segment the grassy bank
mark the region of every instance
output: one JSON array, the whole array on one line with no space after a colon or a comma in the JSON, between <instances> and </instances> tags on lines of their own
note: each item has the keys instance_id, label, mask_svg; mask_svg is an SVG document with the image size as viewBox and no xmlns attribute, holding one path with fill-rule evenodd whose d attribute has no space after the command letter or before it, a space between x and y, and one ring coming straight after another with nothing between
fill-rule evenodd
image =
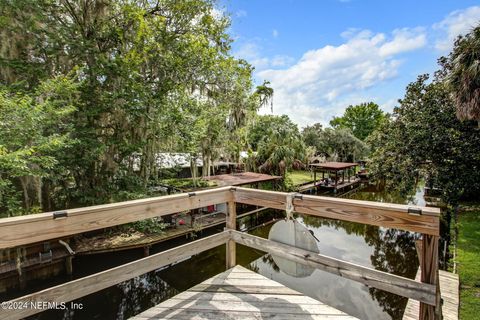
<instances>
[{"instance_id":1,"label":"grassy bank","mask_svg":"<svg viewBox=\"0 0 480 320\"><path fill-rule=\"evenodd\" d=\"M459 234L457 248L457 258L461 289L460 290L460 319L464 320L473 319L479 319L480 311L480 208L475 210L463 211L459 213L458 221L459 223Z\"/></svg>"},{"instance_id":2,"label":"grassy bank","mask_svg":"<svg viewBox=\"0 0 480 320\"><path fill-rule=\"evenodd\" d=\"M313 177L310 172L311 171L296 170L291 172L288 172L287 176L291 179L291 180L294 186L300 185L308 182L313 181Z\"/></svg>"}]
</instances>

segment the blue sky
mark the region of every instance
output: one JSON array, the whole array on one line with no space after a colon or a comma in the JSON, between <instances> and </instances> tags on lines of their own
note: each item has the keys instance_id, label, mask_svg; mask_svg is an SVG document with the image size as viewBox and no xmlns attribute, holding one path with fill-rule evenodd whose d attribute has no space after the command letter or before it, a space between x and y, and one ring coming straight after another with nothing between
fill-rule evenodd
<instances>
[{"instance_id":1,"label":"blue sky","mask_svg":"<svg viewBox=\"0 0 480 320\"><path fill-rule=\"evenodd\" d=\"M258 84L268 79L274 89L274 114L286 114L301 127L319 122L326 126L333 116L341 115L348 105L371 101L378 103L386 111L391 111L404 94L406 85L416 79L418 74L435 72L437 58L449 53L456 35L465 33L480 22L480 7L477 1L446 0L426 1L312 0L220 0L219 7L233 18L230 33L234 40L232 50L235 56L246 59L255 67L255 78ZM270 108L259 110L263 114L270 113Z\"/></svg>"}]
</instances>

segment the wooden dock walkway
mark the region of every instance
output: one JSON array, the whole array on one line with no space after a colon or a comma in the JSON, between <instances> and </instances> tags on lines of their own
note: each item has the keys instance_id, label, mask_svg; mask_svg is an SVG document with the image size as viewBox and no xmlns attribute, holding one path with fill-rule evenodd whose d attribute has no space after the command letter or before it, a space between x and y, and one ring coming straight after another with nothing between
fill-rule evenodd
<instances>
[{"instance_id":1,"label":"wooden dock walkway","mask_svg":"<svg viewBox=\"0 0 480 320\"><path fill-rule=\"evenodd\" d=\"M459 318L458 310L459 306L459 278L458 274L454 274L450 272L439 270L439 274L441 298L443 300L442 309L442 315L444 320L458 320ZM403 316L403 320L409 320L418 319L419 309L419 302L413 299L409 299ZM420 280L420 267L416 276L416 280Z\"/></svg>"},{"instance_id":2,"label":"wooden dock walkway","mask_svg":"<svg viewBox=\"0 0 480 320\"><path fill-rule=\"evenodd\" d=\"M313 182L309 183L299 186L298 191L299 192L304 192L309 190L315 188L321 189L329 191L335 191L337 192L348 188L352 189L362 182L360 178L352 177L350 181L346 181L342 183L340 183L336 186L332 184L325 186L326 185L321 185L320 182Z\"/></svg>"},{"instance_id":3,"label":"wooden dock walkway","mask_svg":"<svg viewBox=\"0 0 480 320\"><path fill-rule=\"evenodd\" d=\"M235 267L213 277L176 296L157 305L130 319L134 320L157 319L268 319L276 320L307 319L340 319L345 320L358 318L350 316L345 313L312 298L308 297L281 284L240 266Z\"/></svg>"},{"instance_id":4,"label":"wooden dock walkway","mask_svg":"<svg viewBox=\"0 0 480 320\"><path fill-rule=\"evenodd\" d=\"M126 250L151 246L157 243L169 240L178 237L188 235L197 231L221 225L225 223L226 219L226 214L221 212L215 212L214 216L210 215L209 217L199 216L195 218L196 222L195 227L191 226L191 216L187 215L181 216L185 221L185 225L178 225L174 228L169 228L160 233L146 234L140 232L122 233L107 236L103 234L97 236L87 237L79 237L74 248L77 255L85 255Z\"/></svg>"}]
</instances>

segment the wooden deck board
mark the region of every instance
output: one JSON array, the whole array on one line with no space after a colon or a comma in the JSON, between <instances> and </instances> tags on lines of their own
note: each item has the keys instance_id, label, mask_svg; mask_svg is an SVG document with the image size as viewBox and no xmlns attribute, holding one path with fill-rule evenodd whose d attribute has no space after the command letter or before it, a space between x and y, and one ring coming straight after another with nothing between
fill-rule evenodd
<instances>
[{"instance_id":1,"label":"wooden deck board","mask_svg":"<svg viewBox=\"0 0 480 320\"><path fill-rule=\"evenodd\" d=\"M272 319L278 320L289 319L357 319L343 312L273 281L254 272L240 266L235 267L205 281L184 292L149 309L132 318L136 320L147 319Z\"/></svg>"},{"instance_id":2,"label":"wooden deck board","mask_svg":"<svg viewBox=\"0 0 480 320\"><path fill-rule=\"evenodd\" d=\"M443 320L458 320L459 318L458 310L459 306L459 279L458 275L445 271L440 270L439 272L441 297L443 301L442 310ZM411 320L418 319L419 311L419 302L415 300L409 299L404 313L403 320ZM420 268L416 276L416 280L420 280Z\"/></svg>"}]
</instances>

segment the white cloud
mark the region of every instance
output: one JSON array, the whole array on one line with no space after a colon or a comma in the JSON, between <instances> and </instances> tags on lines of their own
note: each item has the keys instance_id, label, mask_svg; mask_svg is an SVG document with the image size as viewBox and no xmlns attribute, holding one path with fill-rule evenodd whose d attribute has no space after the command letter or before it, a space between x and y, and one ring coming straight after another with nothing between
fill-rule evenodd
<instances>
[{"instance_id":1,"label":"white cloud","mask_svg":"<svg viewBox=\"0 0 480 320\"><path fill-rule=\"evenodd\" d=\"M375 34L367 30L350 30L342 35L347 38L345 43L338 46L328 45L318 49L307 51L294 65L280 70L268 69L257 73L259 78L269 80L274 88L274 114L288 114L293 121L303 126L318 122L327 124L332 117L342 114L347 105L373 100L363 92L368 88L397 76L400 61L396 55L423 47L426 43L426 37L423 29L398 29L388 36L382 33Z\"/></svg>"},{"instance_id":2,"label":"white cloud","mask_svg":"<svg viewBox=\"0 0 480 320\"><path fill-rule=\"evenodd\" d=\"M257 43L257 41L250 41L243 44L234 54L237 58L244 59L254 66L257 70L261 70L270 66L270 60L266 57L261 57L261 47Z\"/></svg>"},{"instance_id":3,"label":"white cloud","mask_svg":"<svg viewBox=\"0 0 480 320\"><path fill-rule=\"evenodd\" d=\"M273 38L277 38L279 35L279 34L278 30L274 29L273 28L272 33Z\"/></svg>"},{"instance_id":4,"label":"white cloud","mask_svg":"<svg viewBox=\"0 0 480 320\"><path fill-rule=\"evenodd\" d=\"M262 47L257 43L261 43L260 39L255 39L245 42L235 53L234 51L234 56L244 59L254 66L258 72L267 68L271 68L284 67L289 65L295 61L292 57L285 55L276 55L270 58L261 55Z\"/></svg>"},{"instance_id":5,"label":"white cloud","mask_svg":"<svg viewBox=\"0 0 480 320\"><path fill-rule=\"evenodd\" d=\"M275 55L270 61L270 65L273 67L281 67L289 65L294 62L294 59L292 57L285 55Z\"/></svg>"},{"instance_id":6,"label":"white cloud","mask_svg":"<svg viewBox=\"0 0 480 320\"><path fill-rule=\"evenodd\" d=\"M418 28L412 29L405 28L401 29L397 29L392 32L394 37L392 41L386 43L380 47L380 54L383 56L388 56L396 54L403 52L414 50L425 46L427 42L426 37L425 30L422 28Z\"/></svg>"},{"instance_id":7,"label":"white cloud","mask_svg":"<svg viewBox=\"0 0 480 320\"><path fill-rule=\"evenodd\" d=\"M460 35L468 33L472 28L480 23L480 6L474 6L466 9L454 11L448 15L445 19L438 23L433 25L434 30L440 31L441 37L436 42L435 47L442 52L447 52L452 50L455 39Z\"/></svg>"},{"instance_id":8,"label":"white cloud","mask_svg":"<svg viewBox=\"0 0 480 320\"><path fill-rule=\"evenodd\" d=\"M384 102L385 103L380 104L380 108L386 112L391 113L392 113L394 108L399 105L398 100L399 99L390 99Z\"/></svg>"},{"instance_id":9,"label":"white cloud","mask_svg":"<svg viewBox=\"0 0 480 320\"><path fill-rule=\"evenodd\" d=\"M236 10L235 16L239 18L244 17L248 16L247 15L247 12L244 10L238 10L237 12Z\"/></svg>"}]
</instances>

